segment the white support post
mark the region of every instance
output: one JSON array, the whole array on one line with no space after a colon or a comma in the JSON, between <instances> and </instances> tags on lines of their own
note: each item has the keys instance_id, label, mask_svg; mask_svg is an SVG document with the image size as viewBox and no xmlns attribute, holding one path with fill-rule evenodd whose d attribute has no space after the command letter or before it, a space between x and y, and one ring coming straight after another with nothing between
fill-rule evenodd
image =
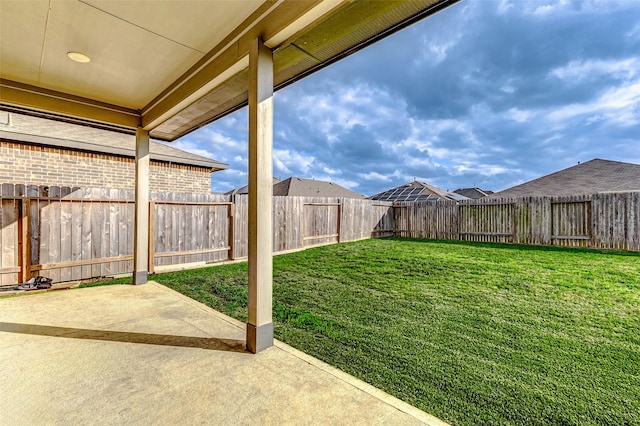
<instances>
[{"instance_id":1,"label":"white support post","mask_svg":"<svg viewBox=\"0 0 640 426\"><path fill-rule=\"evenodd\" d=\"M133 285L145 284L148 280L149 209L149 183L150 179L149 132L139 127L136 131L135 181L135 215L134 238L134 258Z\"/></svg>"},{"instance_id":2,"label":"white support post","mask_svg":"<svg viewBox=\"0 0 640 426\"><path fill-rule=\"evenodd\" d=\"M251 43L249 62L249 147L248 152L249 174L248 273L248 320L246 334L246 344L249 351L256 353L273 345L272 297L272 175L273 103L273 53L260 39L256 39Z\"/></svg>"}]
</instances>

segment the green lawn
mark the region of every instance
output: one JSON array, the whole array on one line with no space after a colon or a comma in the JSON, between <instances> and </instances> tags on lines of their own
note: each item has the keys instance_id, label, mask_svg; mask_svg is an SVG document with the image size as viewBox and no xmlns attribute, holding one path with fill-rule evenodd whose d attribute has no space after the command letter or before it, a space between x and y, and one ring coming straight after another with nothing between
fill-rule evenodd
<instances>
[{"instance_id":1,"label":"green lawn","mask_svg":"<svg viewBox=\"0 0 640 426\"><path fill-rule=\"evenodd\" d=\"M640 424L640 254L491 244L385 239L327 246L274 258L274 316L276 337L452 424L515 424L525 425L574 424ZM246 264L238 264L158 275L154 280L241 320L246 320Z\"/></svg>"}]
</instances>

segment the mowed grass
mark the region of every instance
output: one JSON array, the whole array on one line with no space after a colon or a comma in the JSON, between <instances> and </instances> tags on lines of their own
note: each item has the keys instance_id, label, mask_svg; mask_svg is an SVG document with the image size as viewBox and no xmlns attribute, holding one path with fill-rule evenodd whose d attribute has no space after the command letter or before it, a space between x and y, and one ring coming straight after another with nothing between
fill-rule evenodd
<instances>
[{"instance_id":1,"label":"mowed grass","mask_svg":"<svg viewBox=\"0 0 640 426\"><path fill-rule=\"evenodd\" d=\"M533 247L491 244L386 239L327 246L274 258L274 316L276 337L452 424L571 425L640 424L640 254L589 250ZM155 276L159 282L238 319L246 321L246 263Z\"/></svg>"}]
</instances>

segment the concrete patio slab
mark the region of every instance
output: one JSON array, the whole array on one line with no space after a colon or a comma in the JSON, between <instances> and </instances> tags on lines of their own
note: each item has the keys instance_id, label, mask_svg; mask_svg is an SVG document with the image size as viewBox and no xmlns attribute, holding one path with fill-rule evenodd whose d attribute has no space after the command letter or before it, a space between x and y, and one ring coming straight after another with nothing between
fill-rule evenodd
<instances>
[{"instance_id":1,"label":"concrete patio slab","mask_svg":"<svg viewBox=\"0 0 640 426\"><path fill-rule=\"evenodd\" d=\"M281 342L254 356L244 349L245 325L234 320L157 283L141 286L125 286L119 285L62 291L0 299L0 425L57 424L279 424L370 424L399 425L424 424L442 425L438 419Z\"/></svg>"}]
</instances>

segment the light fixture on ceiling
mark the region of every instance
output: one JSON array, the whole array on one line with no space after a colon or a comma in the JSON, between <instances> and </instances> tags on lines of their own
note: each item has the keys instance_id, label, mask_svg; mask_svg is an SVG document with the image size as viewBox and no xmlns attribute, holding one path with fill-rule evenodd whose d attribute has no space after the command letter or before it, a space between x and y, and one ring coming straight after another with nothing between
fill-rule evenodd
<instances>
[{"instance_id":1,"label":"light fixture on ceiling","mask_svg":"<svg viewBox=\"0 0 640 426\"><path fill-rule=\"evenodd\" d=\"M82 53L71 51L67 53L67 56L71 59L76 62L82 63L86 63L90 62L91 59L86 55Z\"/></svg>"}]
</instances>

